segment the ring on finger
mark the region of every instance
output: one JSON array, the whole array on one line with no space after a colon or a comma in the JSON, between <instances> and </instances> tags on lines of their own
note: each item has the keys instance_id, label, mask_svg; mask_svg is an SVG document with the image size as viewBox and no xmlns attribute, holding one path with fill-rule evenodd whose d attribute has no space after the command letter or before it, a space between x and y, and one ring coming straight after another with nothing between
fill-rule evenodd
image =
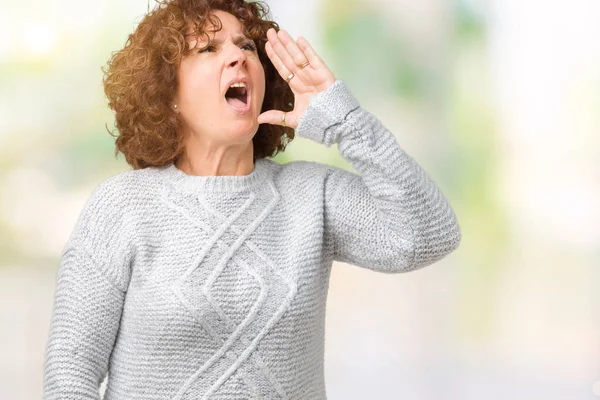
<instances>
[{"instance_id":1,"label":"ring on finger","mask_svg":"<svg viewBox=\"0 0 600 400\"><path fill-rule=\"evenodd\" d=\"M282 116L282 120L281 120L283 127L287 127L286 122L286 112L283 112Z\"/></svg>"},{"instance_id":2,"label":"ring on finger","mask_svg":"<svg viewBox=\"0 0 600 400\"><path fill-rule=\"evenodd\" d=\"M291 75L287 75L289 76L285 79L286 83L290 83L288 82L296 75L293 73L289 74Z\"/></svg>"},{"instance_id":3,"label":"ring on finger","mask_svg":"<svg viewBox=\"0 0 600 400\"><path fill-rule=\"evenodd\" d=\"M304 63L298 66L302 69L309 65L310 64L310 60L309 62L308 60L304 62Z\"/></svg>"}]
</instances>

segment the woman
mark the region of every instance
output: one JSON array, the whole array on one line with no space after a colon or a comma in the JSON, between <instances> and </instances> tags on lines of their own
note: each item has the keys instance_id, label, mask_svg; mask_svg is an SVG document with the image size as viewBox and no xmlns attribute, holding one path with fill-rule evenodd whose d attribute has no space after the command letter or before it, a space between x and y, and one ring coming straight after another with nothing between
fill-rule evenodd
<instances>
[{"instance_id":1,"label":"woman","mask_svg":"<svg viewBox=\"0 0 600 400\"><path fill-rule=\"evenodd\" d=\"M178 0L164 2L144 18L121 51L113 55L105 74L105 89L120 132L115 144L134 169L102 181L88 201L62 254L45 363L45 399L98 399L100 384L108 372L105 399L325 399L324 364L325 307L332 261L339 260L384 273L399 273L431 265L458 247L462 236L453 210L428 174L400 148L393 135L372 115L361 108L344 83L336 78L304 38L295 41L267 17L266 7L240 0ZM330 147L335 143L360 174L314 162L299 161L281 165L268 158L283 149L294 133Z\"/></svg>"}]
</instances>

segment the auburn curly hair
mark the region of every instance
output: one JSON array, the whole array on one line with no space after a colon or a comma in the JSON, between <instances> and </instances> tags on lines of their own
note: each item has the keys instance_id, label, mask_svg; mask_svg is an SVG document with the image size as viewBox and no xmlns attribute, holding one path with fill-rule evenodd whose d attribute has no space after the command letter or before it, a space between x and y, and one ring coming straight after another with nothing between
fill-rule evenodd
<instances>
[{"instance_id":1,"label":"auburn curly hair","mask_svg":"<svg viewBox=\"0 0 600 400\"><path fill-rule=\"evenodd\" d=\"M112 54L106 66L102 66L104 91L109 101L108 105L115 113L115 124L118 134L108 131L116 140L115 158L120 151L134 170L150 166L159 167L175 161L183 152L185 123L181 116L170 106L177 90L177 71L182 58L192 51L184 37L192 26L196 35L208 35L204 29L207 23L213 24L217 30L221 29L220 21L210 14L212 10L220 10L230 13L240 20L245 35L257 44L257 52L265 73L265 94L261 112L273 109L291 111L294 106L294 96L289 86L276 70L265 51L266 33L270 27L279 30L278 24L268 19L269 13L268 6L261 2L247 2L243 0L154 0L159 4L144 16L133 33L129 35L124 48ZM284 149L295 136L292 128L261 123L252 140L254 149L253 159L272 157Z\"/></svg>"}]
</instances>

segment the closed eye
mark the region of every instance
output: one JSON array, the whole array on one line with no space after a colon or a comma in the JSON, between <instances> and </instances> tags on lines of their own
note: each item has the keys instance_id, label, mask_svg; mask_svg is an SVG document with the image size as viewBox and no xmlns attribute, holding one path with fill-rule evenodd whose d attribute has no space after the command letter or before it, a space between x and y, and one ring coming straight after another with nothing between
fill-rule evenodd
<instances>
[{"instance_id":1,"label":"closed eye","mask_svg":"<svg viewBox=\"0 0 600 400\"><path fill-rule=\"evenodd\" d=\"M246 49L252 51L256 51L256 46L254 42L248 42L241 47L244 49Z\"/></svg>"},{"instance_id":2,"label":"closed eye","mask_svg":"<svg viewBox=\"0 0 600 400\"><path fill-rule=\"evenodd\" d=\"M204 48L199 50L198 53L203 53L207 51L214 51L215 49L215 47L211 45L209 45L205 47Z\"/></svg>"},{"instance_id":3,"label":"closed eye","mask_svg":"<svg viewBox=\"0 0 600 400\"><path fill-rule=\"evenodd\" d=\"M257 50L257 48L254 42L247 42L240 47L245 50L253 51L253 52ZM216 47L213 45L207 45L207 46L199 50L198 49L198 53L211 52L215 51Z\"/></svg>"}]
</instances>

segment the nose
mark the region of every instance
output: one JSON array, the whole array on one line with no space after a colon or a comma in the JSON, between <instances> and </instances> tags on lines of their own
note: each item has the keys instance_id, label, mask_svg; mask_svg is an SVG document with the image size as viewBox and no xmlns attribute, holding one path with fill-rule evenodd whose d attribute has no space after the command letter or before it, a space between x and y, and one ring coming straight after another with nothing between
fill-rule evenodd
<instances>
[{"instance_id":1,"label":"nose","mask_svg":"<svg viewBox=\"0 0 600 400\"><path fill-rule=\"evenodd\" d=\"M235 49L230 53L229 58L229 66L232 67L246 67L247 60L247 56L243 50L236 46L231 46Z\"/></svg>"}]
</instances>

